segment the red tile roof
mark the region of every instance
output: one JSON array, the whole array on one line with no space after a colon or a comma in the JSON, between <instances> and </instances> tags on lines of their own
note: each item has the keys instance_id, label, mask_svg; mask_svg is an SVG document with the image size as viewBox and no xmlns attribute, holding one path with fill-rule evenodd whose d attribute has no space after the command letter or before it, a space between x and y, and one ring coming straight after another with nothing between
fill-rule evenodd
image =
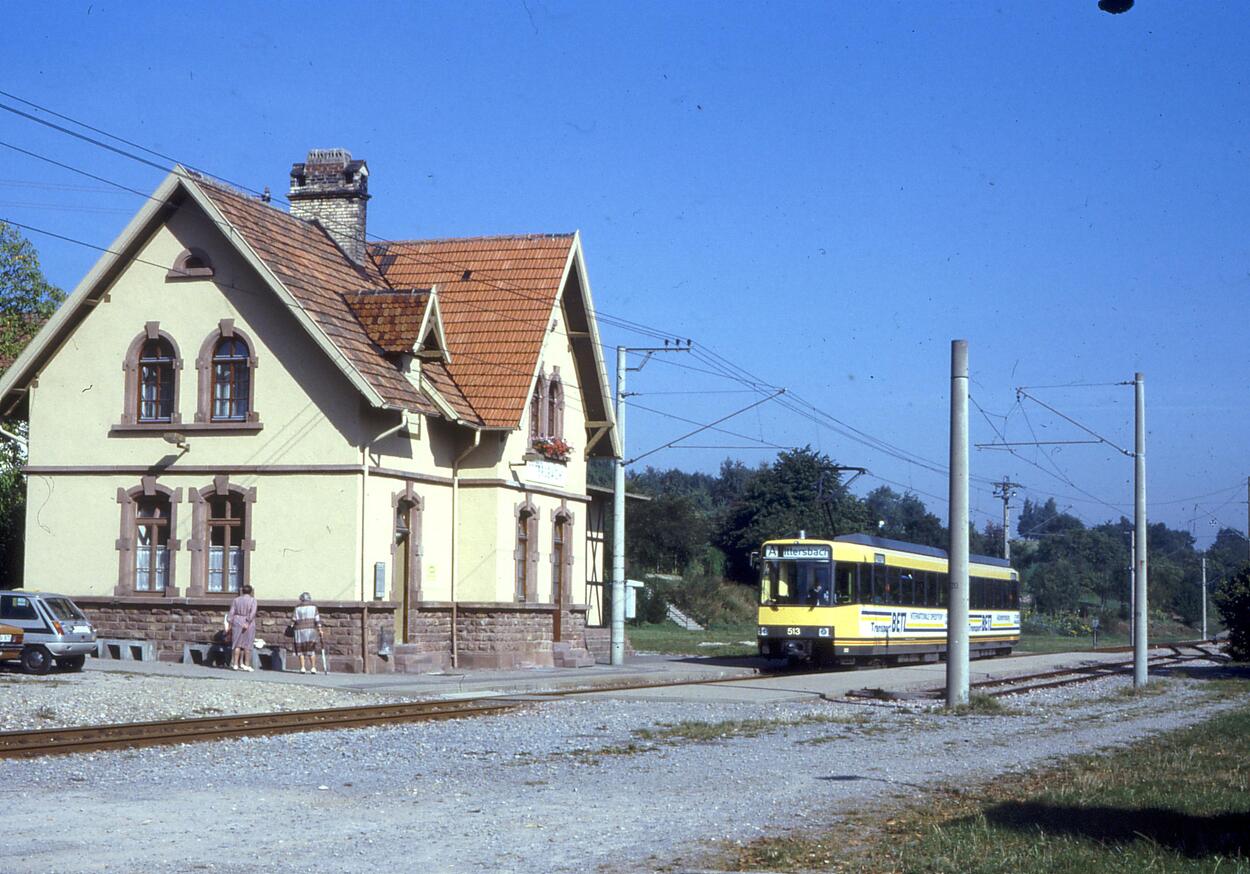
<instances>
[{"instance_id":1,"label":"red tile roof","mask_svg":"<svg viewBox=\"0 0 1250 874\"><path fill-rule=\"evenodd\" d=\"M373 262L362 266L352 263L318 224L298 219L283 211L204 177L189 174L258 256L267 265L354 368L385 401L422 413L437 413L437 407L411 383L386 354L409 350L416 338L431 287L436 285L451 363L422 361L422 377L467 421L491 427L518 427L526 408L529 389L575 239L573 234L509 236L374 243L369 247Z\"/></svg>"},{"instance_id":2,"label":"red tile roof","mask_svg":"<svg viewBox=\"0 0 1250 874\"><path fill-rule=\"evenodd\" d=\"M412 385L396 366L385 359L380 348L357 319L344 296L368 288L388 285L372 264L359 266L352 263L318 224L296 219L283 211L198 175L189 174L254 252L262 260L366 382L387 402L421 413L437 413L437 408Z\"/></svg>"},{"instance_id":3,"label":"red tile roof","mask_svg":"<svg viewBox=\"0 0 1250 874\"><path fill-rule=\"evenodd\" d=\"M370 250L385 280L396 286L436 286L451 360L447 371L488 427L514 427L519 424L527 404L527 396L574 240L573 234L563 234L388 242L371 245Z\"/></svg>"},{"instance_id":4,"label":"red tile roof","mask_svg":"<svg viewBox=\"0 0 1250 874\"><path fill-rule=\"evenodd\" d=\"M360 323L385 353L398 353L410 351L418 339L417 334L421 327L429 297L429 289L384 290L379 288L344 295L345 299Z\"/></svg>"}]
</instances>

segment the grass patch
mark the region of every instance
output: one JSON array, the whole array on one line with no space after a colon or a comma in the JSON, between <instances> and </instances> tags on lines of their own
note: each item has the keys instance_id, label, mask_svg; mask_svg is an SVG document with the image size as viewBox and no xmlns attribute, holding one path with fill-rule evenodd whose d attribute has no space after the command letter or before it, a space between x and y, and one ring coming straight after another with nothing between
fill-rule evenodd
<instances>
[{"instance_id":1,"label":"grass patch","mask_svg":"<svg viewBox=\"0 0 1250 874\"><path fill-rule=\"evenodd\" d=\"M880 872L967 872L971 874L1011 871L1015 874L1088 874L1092 872L1250 872L1250 706L1244 706L1193 727L1152 738L1110 754L1075 757L1056 767L1001 779L998 783L962 792L934 792L896 814L866 812L824 834L764 839L734 851L733 857L720 863L730 870L808 870ZM1250 701L1250 684L1241 680L1239 690L1223 692Z\"/></svg>"},{"instance_id":2,"label":"grass patch","mask_svg":"<svg viewBox=\"0 0 1250 874\"><path fill-rule=\"evenodd\" d=\"M704 743L736 738L753 738L765 734L801 726L833 724L847 726L863 726L869 719L862 714L851 716L839 716L824 714L809 714L792 720L760 719L728 720L713 723L692 721L685 721L678 723L658 723L656 729L636 729L633 734L641 740L670 744L685 742Z\"/></svg>"},{"instance_id":3,"label":"grass patch","mask_svg":"<svg viewBox=\"0 0 1250 874\"><path fill-rule=\"evenodd\" d=\"M962 716L969 715L1018 715L1019 711L1010 708L1003 704L1001 699L986 693L976 692L970 694L968 702L951 708L945 708L943 712L950 715Z\"/></svg>"},{"instance_id":4,"label":"grass patch","mask_svg":"<svg viewBox=\"0 0 1250 874\"><path fill-rule=\"evenodd\" d=\"M687 631L672 623L634 625L628 626L627 633L631 644L637 651L673 655L692 655L722 657L752 656L758 653L756 638L758 626L753 623L714 626L702 631Z\"/></svg>"}]
</instances>

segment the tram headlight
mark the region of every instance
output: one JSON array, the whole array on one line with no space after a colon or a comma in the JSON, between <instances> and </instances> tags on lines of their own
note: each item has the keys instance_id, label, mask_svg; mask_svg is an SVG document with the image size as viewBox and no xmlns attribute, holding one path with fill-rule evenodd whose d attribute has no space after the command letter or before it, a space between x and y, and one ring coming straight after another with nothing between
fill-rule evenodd
<instances>
[{"instance_id":1,"label":"tram headlight","mask_svg":"<svg viewBox=\"0 0 1250 874\"><path fill-rule=\"evenodd\" d=\"M763 637L768 637L768 628L765 626L760 626L758 629L758 636Z\"/></svg>"}]
</instances>

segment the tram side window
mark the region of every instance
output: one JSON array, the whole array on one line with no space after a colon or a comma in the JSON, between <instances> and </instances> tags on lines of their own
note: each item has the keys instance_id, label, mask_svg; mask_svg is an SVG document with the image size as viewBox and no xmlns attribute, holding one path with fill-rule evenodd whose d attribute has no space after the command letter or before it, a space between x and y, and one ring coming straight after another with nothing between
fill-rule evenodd
<instances>
[{"instance_id":1,"label":"tram side window","mask_svg":"<svg viewBox=\"0 0 1250 874\"><path fill-rule=\"evenodd\" d=\"M874 603L875 599L873 589L873 578L874 566L867 563L861 563L857 565L858 573L858 601L862 603Z\"/></svg>"},{"instance_id":2,"label":"tram side window","mask_svg":"<svg viewBox=\"0 0 1250 874\"><path fill-rule=\"evenodd\" d=\"M924 571L922 575L924 591L922 601L923 606L928 607L936 606L936 592L935 573L930 571Z\"/></svg>"},{"instance_id":3,"label":"tram side window","mask_svg":"<svg viewBox=\"0 0 1250 874\"><path fill-rule=\"evenodd\" d=\"M1018 579L1013 579L1010 584L1010 598L1009 609L1015 610L1019 610L1019 605L1020 585Z\"/></svg>"},{"instance_id":4,"label":"tram side window","mask_svg":"<svg viewBox=\"0 0 1250 874\"><path fill-rule=\"evenodd\" d=\"M835 571L834 604L849 604L855 599L857 565L849 563L837 563Z\"/></svg>"},{"instance_id":5,"label":"tram side window","mask_svg":"<svg viewBox=\"0 0 1250 874\"><path fill-rule=\"evenodd\" d=\"M972 577L970 580L971 587L970 598L970 607L973 609L984 609L986 601L985 592L986 587L984 578Z\"/></svg>"},{"instance_id":6,"label":"tram side window","mask_svg":"<svg viewBox=\"0 0 1250 874\"><path fill-rule=\"evenodd\" d=\"M937 576L938 598L938 606L944 608L947 606L949 587L949 578L947 573L939 573Z\"/></svg>"}]
</instances>

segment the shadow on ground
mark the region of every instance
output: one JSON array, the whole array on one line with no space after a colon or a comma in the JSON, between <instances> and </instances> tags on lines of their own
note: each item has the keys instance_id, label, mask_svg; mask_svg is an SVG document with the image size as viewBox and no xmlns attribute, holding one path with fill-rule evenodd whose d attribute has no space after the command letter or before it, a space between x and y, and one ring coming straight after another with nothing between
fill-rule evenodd
<instances>
[{"instance_id":1,"label":"shadow on ground","mask_svg":"<svg viewBox=\"0 0 1250 874\"><path fill-rule=\"evenodd\" d=\"M985 818L993 825L1035 835L1039 830L1052 835L1089 839L1105 844L1128 844L1145 840L1192 858L1216 855L1237 856L1250 853L1250 809L1235 813L1206 816L1196 816L1160 808L1132 809L1105 807L1072 806L1035 802L1006 802L985 810Z\"/></svg>"}]
</instances>

